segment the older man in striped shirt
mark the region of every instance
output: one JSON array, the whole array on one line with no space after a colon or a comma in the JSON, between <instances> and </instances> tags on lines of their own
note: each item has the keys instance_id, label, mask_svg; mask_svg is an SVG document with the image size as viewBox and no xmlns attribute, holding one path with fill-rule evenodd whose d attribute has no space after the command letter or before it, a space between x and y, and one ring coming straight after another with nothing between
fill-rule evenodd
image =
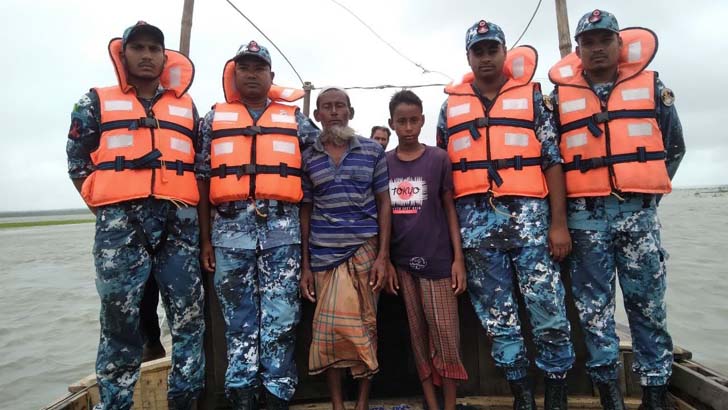
<instances>
[{"instance_id":1,"label":"older man in striped shirt","mask_svg":"<svg viewBox=\"0 0 728 410\"><path fill-rule=\"evenodd\" d=\"M367 410L371 378L378 370L376 354L376 294L386 284L392 291L394 271L389 260L391 210L388 188L387 162L382 147L376 141L356 135L347 125L354 113L348 94L340 88L327 88L318 95L314 117L324 126L320 140L303 152L303 184L304 196L301 211L302 242L303 246L301 289L304 297L313 302L318 298L313 323L313 338L309 359L309 374L318 374L326 372L333 410L344 410L341 383L342 369L349 368L354 378L360 379L356 410Z\"/></svg>"}]
</instances>

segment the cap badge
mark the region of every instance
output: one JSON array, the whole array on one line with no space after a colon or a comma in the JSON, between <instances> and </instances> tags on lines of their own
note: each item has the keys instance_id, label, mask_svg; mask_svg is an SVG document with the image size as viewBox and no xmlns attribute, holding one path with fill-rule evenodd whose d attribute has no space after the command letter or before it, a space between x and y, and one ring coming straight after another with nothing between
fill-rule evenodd
<instances>
[{"instance_id":1,"label":"cap badge","mask_svg":"<svg viewBox=\"0 0 728 410\"><path fill-rule=\"evenodd\" d=\"M595 23L600 21L602 17L601 14L600 10L594 10L588 20L591 23Z\"/></svg>"},{"instance_id":2,"label":"cap badge","mask_svg":"<svg viewBox=\"0 0 728 410\"><path fill-rule=\"evenodd\" d=\"M489 30L489 28L487 24L484 20L481 20L478 24L477 33L480 34L484 34L488 32Z\"/></svg>"},{"instance_id":3,"label":"cap badge","mask_svg":"<svg viewBox=\"0 0 728 410\"><path fill-rule=\"evenodd\" d=\"M260 47L258 45L255 41L251 41L248 45L248 51L252 52L256 52L260 51Z\"/></svg>"}]
</instances>

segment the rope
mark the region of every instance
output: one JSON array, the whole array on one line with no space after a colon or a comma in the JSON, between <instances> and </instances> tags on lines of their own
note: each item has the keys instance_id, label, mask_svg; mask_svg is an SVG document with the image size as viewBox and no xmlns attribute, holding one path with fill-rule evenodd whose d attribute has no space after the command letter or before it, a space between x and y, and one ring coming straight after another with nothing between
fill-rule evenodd
<instances>
[{"instance_id":1,"label":"rope","mask_svg":"<svg viewBox=\"0 0 728 410\"><path fill-rule=\"evenodd\" d=\"M512 49L517 46L517 45L523 37L529 28L539 9L542 2L542 0L539 0L537 5L531 17L523 31L511 48Z\"/></svg>"},{"instance_id":2,"label":"rope","mask_svg":"<svg viewBox=\"0 0 728 410\"><path fill-rule=\"evenodd\" d=\"M421 69L423 74L433 73L441 75L447 78L451 81L454 80L447 75L441 72L427 69L421 64L416 62L410 58L400 51L389 42L385 39L379 34L368 24L350 9L336 0L329 0L340 7L346 11L350 14L363 25L373 34L381 41L384 43L397 54L412 64Z\"/></svg>"},{"instance_id":3,"label":"rope","mask_svg":"<svg viewBox=\"0 0 728 410\"><path fill-rule=\"evenodd\" d=\"M258 31L262 35L263 35L266 40L271 43L276 50L280 53L291 68L302 84L305 84L301 76L295 68L291 62L279 47L254 23L240 10L233 4L231 0L226 0L228 4L229 4Z\"/></svg>"}]
</instances>

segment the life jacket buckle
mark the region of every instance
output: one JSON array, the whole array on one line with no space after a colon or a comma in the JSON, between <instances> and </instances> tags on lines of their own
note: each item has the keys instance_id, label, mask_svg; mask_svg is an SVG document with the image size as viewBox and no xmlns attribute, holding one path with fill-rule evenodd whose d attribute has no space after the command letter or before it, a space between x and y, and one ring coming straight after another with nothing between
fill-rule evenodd
<instances>
[{"instance_id":1,"label":"life jacket buckle","mask_svg":"<svg viewBox=\"0 0 728 410\"><path fill-rule=\"evenodd\" d=\"M592 116L594 121L597 123L605 123L609 121L609 113L608 111L604 111L595 114Z\"/></svg>"},{"instance_id":2,"label":"life jacket buckle","mask_svg":"<svg viewBox=\"0 0 728 410\"><path fill-rule=\"evenodd\" d=\"M227 177L227 165L223 163L219 167L219 178L223 179Z\"/></svg>"},{"instance_id":3,"label":"life jacket buckle","mask_svg":"<svg viewBox=\"0 0 728 410\"><path fill-rule=\"evenodd\" d=\"M287 163L286 163L283 162L279 163L279 175L284 178L287 178L288 174L288 167Z\"/></svg>"},{"instance_id":4,"label":"life jacket buckle","mask_svg":"<svg viewBox=\"0 0 728 410\"><path fill-rule=\"evenodd\" d=\"M115 158L114 165L114 169L116 172L120 172L124 170L125 168L125 157L123 156L116 156Z\"/></svg>"},{"instance_id":5,"label":"life jacket buckle","mask_svg":"<svg viewBox=\"0 0 728 410\"><path fill-rule=\"evenodd\" d=\"M466 158L461 158L459 163L460 171L462 172L466 172L468 168Z\"/></svg>"},{"instance_id":6,"label":"life jacket buckle","mask_svg":"<svg viewBox=\"0 0 728 410\"><path fill-rule=\"evenodd\" d=\"M489 117L482 117L474 120L474 123L477 128L489 127Z\"/></svg>"},{"instance_id":7,"label":"life jacket buckle","mask_svg":"<svg viewBox=\"0 0 728 410\"><path fill-rule=\"evenodd\" d=\"M638 162L642 163L647 162L647 154L646 147L642 146L643 147L637 147L637 156Z\"/></svg>"},{"instance_id":8,"label":"life jacket buckle","mask_svg":"<svg viewBox=\"0 0 728 410\"><path fill-rule=\"evenodd\" d=\"M245 136L255 136L261 134L262 134L262 130L260 126L248 126L250 127L246 127L242 130L242 134Z\"/></svg>"},{"instance_id":9,"label":"life jacket buckle","mask_svg":"<svg viewBox=\"0 0 728 410\"><path fill-rule=\"evenodd\" d=\"M515 155L513 159L514 163L513 168L518 171L522 170L523 168L523 157L519 155L516 156Z\"/></svg>"},{"instance_id":10,"label":"life jacket buckle","mask_svg":"<svg viewBox=\"0 0 728 410\"><path fill-rule=\"evenodd\" d=\"M153 117L142 117L137 121L138 125L138 126L148 128L160 128L159 121L157 118Z\"/></svg>"}]
</instances>

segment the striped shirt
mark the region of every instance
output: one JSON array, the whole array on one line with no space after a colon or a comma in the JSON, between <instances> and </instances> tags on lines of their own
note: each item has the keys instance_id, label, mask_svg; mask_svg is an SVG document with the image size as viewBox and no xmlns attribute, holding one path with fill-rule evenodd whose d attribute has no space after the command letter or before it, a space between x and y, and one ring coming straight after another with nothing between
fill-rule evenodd
<instances>
[{"instance_id":1,"label":"striped shirt","mask_svg":"<svg viewBox=\"0 0 728 410\"><path fill-rule=\"evenodd\" d=\"M378 234L377 208L375 194L388 191L388 177L386 157L382 148L377 142L357 135L350 142L348 148L341 158L339 165L335 166L319 140L303 152L303 202L313 203L313 211L311 219L309 245L311 271L321 271L331 269L339 265L351 256L363 244L370 238Z\"/></svg>"}]
</instances>

